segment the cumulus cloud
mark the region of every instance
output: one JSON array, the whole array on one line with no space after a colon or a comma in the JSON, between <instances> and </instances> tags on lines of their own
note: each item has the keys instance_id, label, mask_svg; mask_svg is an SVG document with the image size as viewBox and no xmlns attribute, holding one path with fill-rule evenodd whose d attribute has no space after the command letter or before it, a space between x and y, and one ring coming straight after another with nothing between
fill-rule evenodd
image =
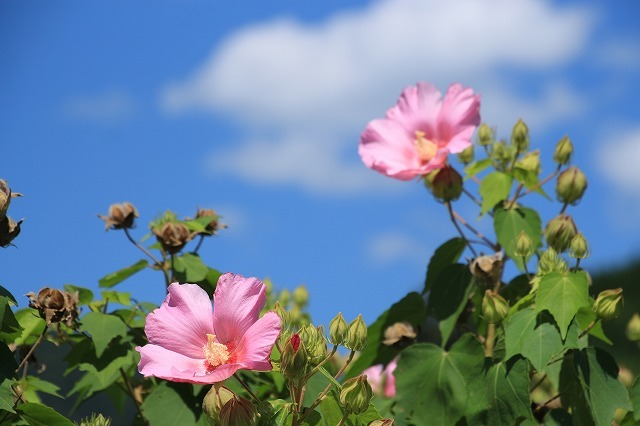
<instances>
[{"instance_id":1,"label":"cumulus cloud","mask_svg":"<svg viewBox=\"0 0 640 426\"><path fill-rule=\"evenodd\" d=\"M386 232L372 237L367 246L367 257L375 264L386 264L398 262L407 262L424 264L426 259L428 259L429 253L424 244L402 233L396 232Z\"/></svg>"},{"instance_id":2,"label":"cumulus cloud","mask_svg":"<svg viewBox=\"0 0 640 426\"><path fill-rule=\"evenodd\" d=\"M509 86L504 73L515 69L529 73L544 72L569 62L584 50L594 20L586 8L559 7L548 1L532 0L513 1L505 0L443 2L436 0L380 0L358 11L341 12L320 23L308 24L285 18L242 29L230 35L201 67L183 81L167 85L161 98L164 109L174 114L200 108L228 115L248 129L248 139L231 150L216 154L212 167L267 182L294 182L308 189L352 192L378 186L378 181L361 174L345 152L355 152L357 136L369 120L381 116L395 101L404 86L420 80L432 81L444 90L452 81L460 81L485 94L491 122L512 124L520 115L527 114L534 118L528 122L542 126L563 118L563 112L576 110L579 101L569 88L557 82L541 87L538 97L519 96L509 87L500 92L495 88ZM276 165L283 162L282 153L286 164L304 162L306 176L300 179L299 166L286 170ZM513 119L514 106L523 111ZM254 137L266 132L272 137Z\"/></svg>"},{"instance_id":3,"label":"cumulus cloud","mask_svg":"<svg viewBox=\"0 0 640 426\"><path fill-rule=\"evenodd\" d=\"M640 167L637 166L640 164L640 128L636 128L618 136L611 137L610 140L615 142L602 149L598 153L597 161L601 172L605 177L613 183L623 192L627 194L634 194L640 197Z\"/></svg>"},{"instance_id":4,"label":"cumulus cloud","mask_svg":"<svg viewBox=\"0 0 640 426\"><path fill-rule=\"evenodd\" d=\"M62 109L65 115L71 118L86 121L102 124L113 124L121 122L132 117L136 112L137 108L135 100L128 93L118 90L114 90L92 95L84 95L75 97L65 102Z\"/></svg>"}]
</instances>

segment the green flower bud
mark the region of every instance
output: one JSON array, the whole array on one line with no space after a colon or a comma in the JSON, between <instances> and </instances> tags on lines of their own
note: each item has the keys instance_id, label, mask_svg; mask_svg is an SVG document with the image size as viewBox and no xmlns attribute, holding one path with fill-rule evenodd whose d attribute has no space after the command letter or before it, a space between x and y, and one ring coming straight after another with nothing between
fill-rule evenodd
<instances>
[{"instance_id":1,"label":"green flower bud","mask_svg":"<svg viewBox=\"0 0 640 426\"><path fill-rule=\"evenodd\" d=\"M245 398L236 395L223 406L220 415L220 426L256 426L258 423L259 417L257 409L253 403Z\"/></svg>"},{"instance_id":2,"label":"green flower bud","mask_svg":"<svg viewBox=\"0 0 640 426\"><path fill-rule=\"evenodd\" d=\"M469 164L470 163L474 160L474 147L475 146L471 145L470 146L458 154L458 159L465 165Z\"/></svg>"},{"instance_id":3,"label":"green flower bud","mask_svg":"<svg viewBox=\"0 0 640 426\"><path fill-rule=\"evenodd\" d=\"M278 315L281 319L281 323L283 330L287 326L289 321L289 317L288 313L282 306L279 301L276 301L273 309Z\"/></svg>"},{"instance_id":4,"label":"green flower bud","mask_svg":"<svg viewBox=\"0 0 640 426\"><path fill-rule=\"evenodd\" d=\"M483 317L490 323L500 323L506 316L508 314L509 308L508 302L500 295L490 290L486 290L482 303L482 309Z\"/></svg>"},{"instance_id":5,"label":"green flower bud","mask_svg":"<svg viewBox=\"0 0 640 426\"><path fill-rule=\"evenodd\" d=\"M367 327L361 315L357 315L359 316L351 322L348 327L347 334L345 339L344 346L354 351L360 351L366 346L367 340Z\"/></svg>"},{"instance_id":6,"label":"green flower bud","mask_svg":"<svg viewBox=\"0 0 640 426\"><path fill-rule=\"evenodd\" d=\"M594 303L593 308L598 318L605 320L609 320L617 317L622 310L623 306L623 295L622 297L623 290L619 288L617 289L611 289L602 291L597 297Z\"/></svg>"},{"instance_id":7,"label":"green flower bud","mask_svg":"<svg viewBox=\"0 0 640 426\"><path fill-rule=\"evenodd\" d=\"M626 329L626 334L627 338L631 341L640 341L640 316L638 313L634 313L631 318L627 324Z\"/></svg>"},{"instance_id":8,"label":"green flower bud","mask_svg":"<svg viewBox=\"0 0 640 426\"><path fill-rule=\"evenodd\" d=\"M221 424L220 415L223 406L236 395L228 388L214 384L214 386L208 391L203 400L202 407L203 412L206 416L209 425L217 425Z\"/></svg>"},{"instance_id":9,"label":"green flower bud","mask_svg":"<svg viewBox=\"0 0 640 426\"><path fill-rule=\"evenodd\" d=\"M269 295L271 294L273 289L273 285L271 279L267 278L266 278L262 280L264 285L265 285L266 294Z\"/></svg>"},{"instance_id":10,"label":"green flower bud","mask_svg":"<svg viewBox=\"0 0 640 426\"><path fill-rule=\"evenodd\" d=\"M369 426L395 426L395 421L392 419L377 419L379 420L375 420L370 423L369 422Z\"/></svg>"},{"instance_id":11,"label":"green flower bud","mask_svg":"<svg viewBox=\"0 0 640 426\"><path fill-rule=\"evenodd\" d=\"M300 323L302 319L303 315L302 312L298 306L294 306L288 311L288 315L290 324L292 324L296 325Z\"/></svg>"},{"instance_id":12,"label":"green flower bud","mask_svg":"<svg viewBox=\"0 0 640 426\"><path fill-rule=\"evenodd\" d=\"M482 146L492 145L494 139L492 130L489 127L486 123L482 123L480 127L478 129L478 144Z\"/></svg>"},{"instance_id":13,"label":"green flower bud","mask_svg":"<svg viewBox=\"0 0 640 426\"><path fill-rule=\"evenodd\" d=\"M303 308L307 305L309 297L309 294L305 286L300 285L293 292L293 303L301 308Z\"/></svg>"},{"instance_id":14,"label":"green flower bud","mask_svg":"<svg viewBox=\"0 0 640 426\"><path fill-rule=\"evenodd\" d=\"M558 252L565 252L569 247L573 238L577 235L577 229L575 223L570 215L561 214L550 221L548 223L545 230L545 237L548 245L553 248Z\"/></svg>"},{"instance_id":15,"label":"green flower bud","mask_svg":"<svg viewBox=\"0 0 640 426\"><path fill-rule=\"evenodd\" d=\"M329 328L330 341L335 345L342 345L346 337L348 326L344 318L340 312L332 319L330 323Z\"/></svg>"},{"instance_id":16,"label":"green flower bud","mask_svg":"<svg viewBox=\"0 0 640 426\"><path fill-rule=\"evenodd\" d=\"M585 174L578 168L573 166L563 172L558 176L556 188L557 197L560 202L570 204L576 204L582 197L587 187L587 180Z\"/></svg>"},{"instance_id":17,"label":"green flower bud","mask_svg":"<svg viewBox=\"0 0 640 426\"><path fill-rule=\"evenodd\" d=\"M519 257L523 258L527 258L534 253L533 241L532 240L527 233L523 229L520 233L516 239L514 254Z\"/></svg>"},{"instance_id":18,"label":"green flower bud","mask_svg":"<svg viewBox=\"0 0 640 426\"><path fill-rule=\"evenodd\" d=\"M555 148L553 159L557 164L561 165L565 165L569 163L573 153L573 145L571 141L567 135L558 142Z\"/></svg>"},{"instance_id":19,"label":"green flower bud","mask_svg":"<svg viewBox=\"0 0 640 426\"><path fill-rule=\"evenodd\" d=\"M571 241L569 255L574 258L583 259L589 257L590 252L587 241L582 233L578 233Z\"/></svg>"},{"instance_id":20,"label":"green flower bud","mask_svg":"<svg viewBox=\"0 0 640 426\"><path fill-rule=\"evenodd\" d=\"M517 123L514 125L511 136L511 145L515 147L518 153L525 152L529 147L529 131L527 126L522 119L519 119Z\"/></svg>"},{"instance_id":21,"label":"green flower bud","mask_svg":"<svg viewBox=\"0 0 640 426\"><path fill-rule=\"evenodd\" d=\"M516 166L525 170L533 172L537 175L541 174L540 150L535 150L524 155L523 158L516 163Z\"/></svg>"},{"instance_id":22,"label":"green flower bud","mask_svg":"<svg viewBox=\"0 0 640 426\"><path fill-rule=\"evenodd\" d=\"M347 380L343 385L339 398L340 405L344 408L345 411L351 414L359 414L367 410L373 396L372 388L367 379L367 375L361 375Z\"/></svg>"},{"instance_id":23,"label":"green flower bud","mask_svg":"<svg viewBox=\"0 0 640 426\"><path fill-rule=\"evenodd\" d=\"M80 426L110 426L112 422L111 418L106 418L101 414L97 414L93 413L90 417L84 419L80 421Z\"/></svg>"},{"instance_id":24,"label":"green flower bud","mask_svg":"<svg viewBox=\"0 0 640 426\"><path fill-rule=\"evenodd\" d=\"M432 192L436 199L443 202L447 202L456 200L461 196L463 184L462 176L453 168L447 165L438 171L432 182Z\"/></svg>"},{"instance_id":25,"label":"green flower bud","mask_svg":"<svg viewBox=\"0 0 640 426\"><path fill-rule=\"evenodd\" d=\"M283 307L287 307L288 306L291 299L291 293L286 289L284 289L280 292L278 301L280 302Z\"/></svg>"},{"instance_id":26,"label":"green flower bud","mask_svg":"<svg viewBox=\"0 0 640 426\"><path fill-rule=\"evenodd\" d=\"M305 325L300 329L299 334L301 340L308 354L310 363L316 365L326 356L326 345L321 330L316 328L312 325Z\"/></svg>"},{"instance_id":27,"label":"green flower bud","mask_svg":"<svg viewBox=\"0 0 640 426\"><path fill-rule=\"evenodd\" d=\"M300 336L295 332L287 342L283 350L281 357L281 364L280 368L283 375L288 379L293 379L301 377L308 373L309 365L309 361L307 352L304 345L301 342Z\"/></svg>"},{"instance_id":28,"label":"green flower bud","mask_svg":"<svg viewBox=\"0 0 640 426\"><path fill-rule=\"evenodd\" d=\"M566 262L562 258L558 256L556 251L550 246L541 256L538 266L539 274L543 275L552 272L556 272L563 273L567 271Z\"/></svg>"}]
</instances>

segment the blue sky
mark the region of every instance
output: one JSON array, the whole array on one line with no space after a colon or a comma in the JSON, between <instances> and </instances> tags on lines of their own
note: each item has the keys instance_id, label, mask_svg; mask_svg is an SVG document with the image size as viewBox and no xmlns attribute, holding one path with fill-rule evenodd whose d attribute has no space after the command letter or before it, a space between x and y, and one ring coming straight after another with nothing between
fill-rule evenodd
<instances>
[{"instance_id":1,"label":"blue sky","mask_svg":"<svg viewBox=\"0 0 640 426\"><path fill-rule=\"evenodd\" d=\"M134 202L142 216L136 237L145 235L144 224L168 207L182 216L193 215L197 206L217 209L230 226L201 250L205 262L223 271L271 278L279 289L306 284L311 292L311 313L318 323L327 323L339 309L349 319L362 312L368 322L409 291L421 289L426 264L434 248L456 234L444 211L418 183L394 181L365 168L357 156L358 137L368 121L383 115L405 87L420 80L431 81L443 91L454 81L473 88L482 95L481 117L505 137L520 116L531 126L532 146L542 148L546 175L554 169L550 159L555 142L567 133L576 146L575 163L586 171L590 188L578 209L569 210L595 249L586 266L595 270L623 264L640 254L640 29L637 25L639 2L468 0L444 2L434 0L214 2L192 0L183 2L38 2L4 1L0 6L0 132L3 154L1 177L25 196L12 204L10 216L26 219L15 246L3 250L0 283L18 295L44 287L70 283L96 289L99 277L142 258L120 232L104 232L96 213L105 213L112 202ZM162 277L147 270L121 286L141 300L162 301ZM492 229L487 220L476 221L474 209L462 202L458 210L481 229ZM549 220L559 209L540 198L531 198L529 205L543 205L543 220Z\"/></svg>"}]
</instances>

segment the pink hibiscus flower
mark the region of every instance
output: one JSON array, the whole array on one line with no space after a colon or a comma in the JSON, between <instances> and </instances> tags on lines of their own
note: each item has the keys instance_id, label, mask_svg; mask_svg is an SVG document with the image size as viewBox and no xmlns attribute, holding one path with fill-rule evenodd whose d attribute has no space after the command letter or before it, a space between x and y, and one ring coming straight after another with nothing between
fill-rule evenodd
<instances>
[{"instance_id":1,"label":"pink hibiscus flower","mask_svg":"<svg viewBox=\"0 0 640 426\"><path fill-rule=\"evenodd\" d=\"M371 386L374 393L379 395L381 394L388 398L392 398L396 396L395 377L393 373L397 366L397 358L395 358L383 369L383 364L378 364L370 367L364 370L363 374L367 375L367 378Z\"/></svg>"},{"instance_id":2,"label":"pink hibiscus flower","mask_svg":"<svg viewBox=\"0 0 640 426\"><path fill-rule=\"evenodd\" d=\"M359 153L366 166L388 176L402 180L409 180L445 166L448 153L459 153L471 145L471 138L480 121L480 96L474 94L471 88L464 89L460 84L451 84L443 100L440 93L432 84L421 82L414 86L406 87L396 105L388 110L385 118L371 121L361 135Z\"/></svg>"},{"instance_id":3,"label":"pink hibiscus flower","mask_svg":"<svg viewBox=\"0 0 640 426\"><path fill-rule=\"evenodd\" d=\"M162 305L147 316L145 330L149 344L135 349L142 354L138 370L145 376L154 376L172 381L202 384L210 384L227 379L240 369L271 371L270 353L281 329L281 318L274 312L269 312L259 319L259 313L265 303L265 286L259 279L226 273L220 277L213 298L215 310L212 309L211 301L205 291L195 284L170 284L168 294Z\"/></svg>"}]
</instances>

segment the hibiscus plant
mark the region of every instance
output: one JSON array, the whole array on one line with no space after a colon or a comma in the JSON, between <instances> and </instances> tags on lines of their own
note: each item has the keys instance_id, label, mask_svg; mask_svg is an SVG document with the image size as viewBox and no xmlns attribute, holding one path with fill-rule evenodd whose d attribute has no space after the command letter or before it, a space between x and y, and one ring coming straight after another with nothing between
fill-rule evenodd
<instances>
[{"instance_id":1,"label":"hibiscus plant","mask_svg":"<svg viewBox=\"0 0 640 426\"><path fill-rule=\"evenodd\" d=\"M543 177L540 151L531 149L529 130L523 119L516 122L508 139L502 139L480 119L480 96L459 84L451 85L444 96L431 84L422 83L406 88L384 118L372 120L361 135L359 153L366 166L393 179L421 182L437 203L441 203L453 237L436 249L428 263L423 289L407 294L367 326L361 315L348 321L339 312L327 325L314 325L306 309L309 297L305 288L277 291L270 281L223 272L206 265L198 253L202 243L225 228L215 210L199 209L193 218L180 219L170 210L149 223L149 234L138 241L131 232L140 215L131 203L114 204L101 219L139 249L144 258L99 280L100 296L92 289L67 284L62 289L46 288L28 294L29 306L17 310L18 300L6 289L0 286L0 424L41 425L310 425L586 425L637 424L640 420L640 383L618 380L619 367L605 347L610 343L601 323L617 316L622 308L622 289L610 289L595 295L590 289L591 277L583 266L591 248L570 213L584 196L588 181L580 168L570 165L574 148L568 136L559 140L553 153L553 172ZM167 294L160 306L132 299L130 294L113 288L146 269L155 270ZM12 244L22 225L7 217L10 201L18 195L0 180L0 236L3 248ZM65 358L53 372L42 367L55 350ZM85 405L95 413L76 423L66 417ZM543 221L554 198L547 193L553 184L559 209ZM102 411L99 396L110 398L114 408ZM476 208L478 221L463 217ZM54 398L73 402L63 408ZM542 210L531 207L535 201L544 203ZM66 387L63 374L74 379ZM144 243L147 237L155 237L153 244ZM134 410L125 422L127 407Z\"/></svg>"}]
</instances>

